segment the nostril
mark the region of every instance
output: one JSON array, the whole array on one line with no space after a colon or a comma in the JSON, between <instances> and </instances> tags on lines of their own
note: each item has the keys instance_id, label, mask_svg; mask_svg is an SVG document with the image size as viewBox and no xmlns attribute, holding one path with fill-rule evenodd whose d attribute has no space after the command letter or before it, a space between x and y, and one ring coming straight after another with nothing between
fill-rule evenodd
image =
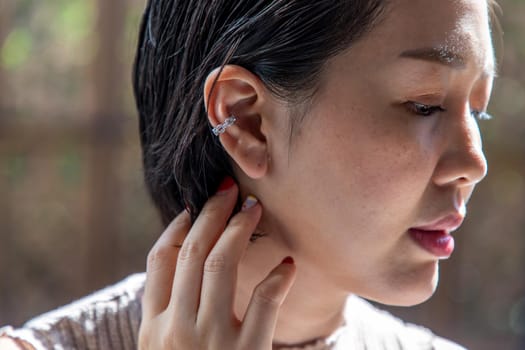
<instances>
[{"instance_id":1,"label":"nostril","mask_svg":"<svg viewBox=\"0 0 525 350\"><path fill-rule=\"evenodd\" d=\"M488 166L486 158L482 150L479 150L477 157L474 158L474 161L477 163L475 172L473 175L474 179L471 180L475 183L476 183L480 182L487 174L488 170Z\"/></svg>"},{"instance_id":2,"label":"nostril","mask_svg":"<svg viewBox=\"0 0 525 350\"><path fill-rule=\"evenodd\" d=\"M442 155L435 168L433 178L435 183L440 186L454 184L461 187L477 185L487 174L487 163L483 153L480 149L469 148L467 152L465 148L453 148Z\"/></svg>"}]
</instances>

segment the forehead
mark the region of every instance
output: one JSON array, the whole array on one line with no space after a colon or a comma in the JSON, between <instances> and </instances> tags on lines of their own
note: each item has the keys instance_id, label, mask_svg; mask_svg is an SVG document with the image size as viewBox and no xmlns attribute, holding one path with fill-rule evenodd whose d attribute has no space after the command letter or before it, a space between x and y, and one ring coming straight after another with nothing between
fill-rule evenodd
<instances>
[{"instance_id":1,"label":"forehead","mask_svg":"<svg viewBox=\"0 0 525 350\"><path fill-rule=\"evenodd\" d=\"M477 68L488 74L494 73L494 54L489 25L488 5L486 0L391 0L389 4L383 22L370 34L371 38L379 52L392 56L408 50L417 50L421 48L432 49L436 52L441 52L453 55L463 60L466 66Z\"/></svg>"}]
</instances>

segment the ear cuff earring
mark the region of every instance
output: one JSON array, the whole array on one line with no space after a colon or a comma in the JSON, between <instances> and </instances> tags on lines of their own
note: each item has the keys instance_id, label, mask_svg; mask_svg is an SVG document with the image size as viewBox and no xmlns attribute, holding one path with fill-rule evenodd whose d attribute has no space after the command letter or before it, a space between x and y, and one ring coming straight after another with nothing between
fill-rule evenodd
<instances>
[{"instance_id":1,"label":"ear cuff earring","mask_svg":"<svg viewBox=\"0 0 525 350\"><path fill-rule=\"evenodd\" d=\"M233 115L227 118L226 118L224 122L219 124L215 127L212 130L212 131L215 136L219 136L219 135L224 133L228 127L232 126L236 121L237 120L235 116L234 117Z\"/></svg>"}]
</instances>

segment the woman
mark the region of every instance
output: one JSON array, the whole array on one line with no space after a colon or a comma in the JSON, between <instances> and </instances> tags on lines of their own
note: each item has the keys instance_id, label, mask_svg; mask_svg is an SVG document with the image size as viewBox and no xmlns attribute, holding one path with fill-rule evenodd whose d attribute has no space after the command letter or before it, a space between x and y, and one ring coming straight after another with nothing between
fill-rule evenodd
<instances>
[{"instance_id":1,"label":"woman","mask_svg":"<svg viewBox=\"0 0 525 350\"><path fill-rule=\"evenodd\" d=\"M4 332L20 346L90 348L188 349L455 349L460 347L416 326L408 325L376 309L357 296L392 305L414 305L429 299L437 285L439 260L449 258L455 246L451 233L463 223L468 198L487 170L477 120L485 118L495 70L489 15L494 4L479 0L231 1L204 1L150 0L143 20L134 74L134 85L139 115L146 184L167 228L149 254L145 281L141 275L27 324L23 329Z\"/></svg>"}]
</instances>

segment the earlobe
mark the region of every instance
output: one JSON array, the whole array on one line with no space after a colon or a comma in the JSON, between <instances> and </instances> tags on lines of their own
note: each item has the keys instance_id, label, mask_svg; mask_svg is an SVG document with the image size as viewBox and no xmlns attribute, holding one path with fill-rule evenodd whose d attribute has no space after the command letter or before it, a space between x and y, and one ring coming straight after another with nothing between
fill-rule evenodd
<instances>
[{"instance_id":1,"label":"earlobe","mask_svg":"<svg viewBox=\"0 0 525 350\"><path fill-rule=\"evenodd\" d=\"M254 74L239 66L227 65L222 70L216 69L207 77L204 88L204 101L211 126L219 131L215 137L219 138L222 145L231 158L246 175L251 178L262 178L266 173L268 168L267 139L263 131L263 125L266 121L263 109L266 91L264 85Z\"/></svg>"}]
</instances>

